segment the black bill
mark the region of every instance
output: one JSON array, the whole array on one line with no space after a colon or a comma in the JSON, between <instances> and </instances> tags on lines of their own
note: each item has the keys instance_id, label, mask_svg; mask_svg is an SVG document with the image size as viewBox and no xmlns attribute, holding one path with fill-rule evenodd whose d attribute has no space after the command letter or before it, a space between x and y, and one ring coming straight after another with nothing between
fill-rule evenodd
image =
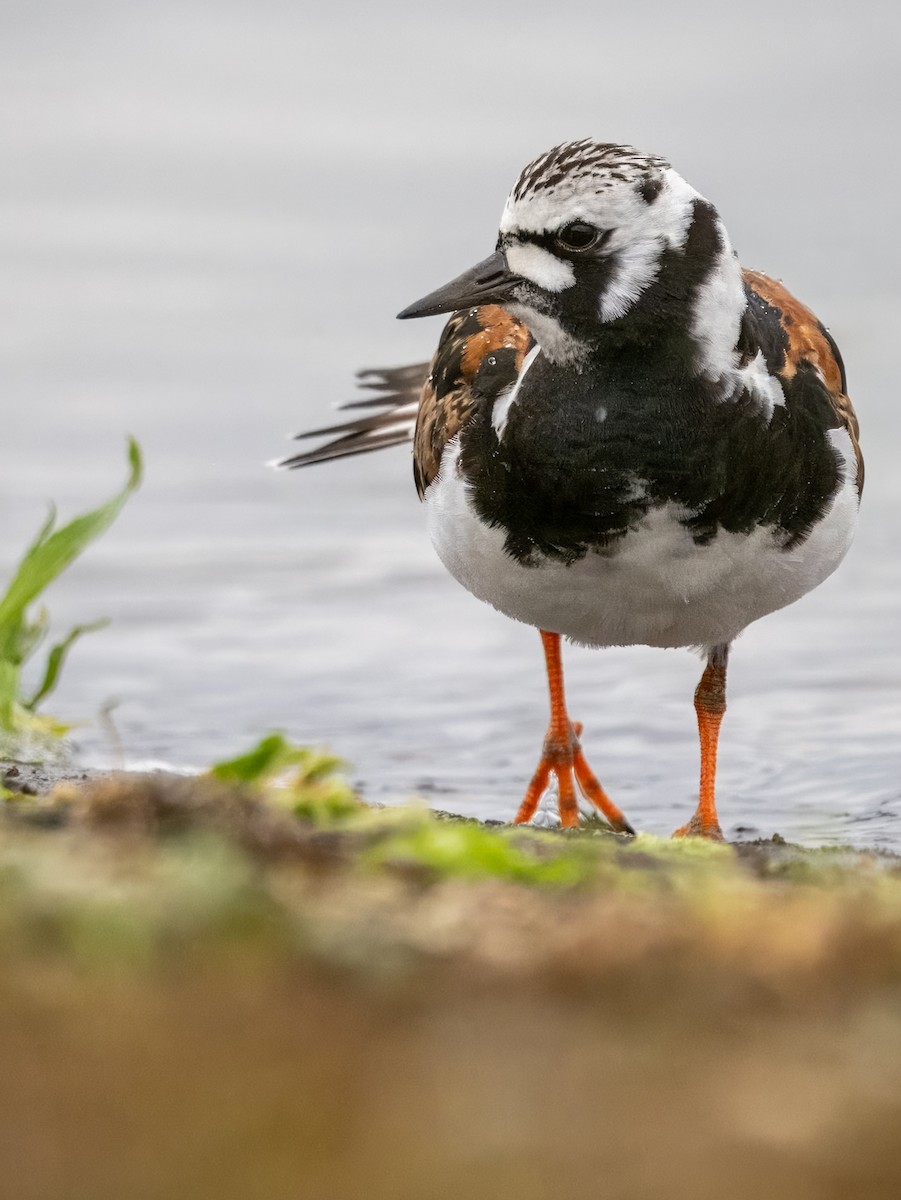
<instances>
[{"instance_id":1,"label":"black bill","mask_svg":"<svg viewBox=\"0 0 901 1200\"><path fill-rule=\"evenodd\" d=\"M514 286L520 281L519 277L510 272L505 257L499 250L489 257L447 284L407 307L397 315L399 319L417 318L451 312L471 306L492 303L502 303L512 298Z\"/></svg>"}]
</instances>

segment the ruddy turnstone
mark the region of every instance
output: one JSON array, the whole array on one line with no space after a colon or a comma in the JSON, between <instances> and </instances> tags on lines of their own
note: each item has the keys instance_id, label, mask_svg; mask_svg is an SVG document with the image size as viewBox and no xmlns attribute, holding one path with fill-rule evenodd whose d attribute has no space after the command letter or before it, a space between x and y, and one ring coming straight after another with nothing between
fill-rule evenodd
<instances>
[{"instance_id":1,"label":"ruddy turnstone","mask_svg":"<svg viewBox=\"0 0 901 1200\"><path fill-rule=\"evenodd\" d=\"M854 533L864 473L857 428L838 348L823 324L780 283L756 271L742 270L717 210L662 159L625 146L584 140L556 146L523 169L506 203L494 254L402 311L401 319L452 312L431 363L362 374L374 396L355 405L373 410L355 420L298 436L332 438L322 446L284 461L291 468L413 440L414 474L435 548L450 573L479 599L541 631L550 693L550 720L540 761L514 820L530 821L553 773L562 825L579 823L577 788L619 832L632 828L590 771L565 705L560 638L594 646L700 647L707 661L694 696L700 736L700 795L694 816L675 833L723 839L714 799L718 733L726 705L726 670L730 644L752 621L792 603L826 579L843 559Z\"/></svg>"}]
</instances>

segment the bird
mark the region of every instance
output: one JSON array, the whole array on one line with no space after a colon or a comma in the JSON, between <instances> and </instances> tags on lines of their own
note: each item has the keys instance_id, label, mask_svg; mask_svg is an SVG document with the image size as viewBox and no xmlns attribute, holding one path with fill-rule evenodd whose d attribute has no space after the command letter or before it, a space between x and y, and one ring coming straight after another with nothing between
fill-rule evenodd
<instances>
[{"instance_id":1,"label":"bird","mask_svg":"<svg viewBox=\"0 0 901 1200\"><path fill-rule=\"evenodd\" d=\"M327 440L282 462L291 469L412 441L414 479L434 547L447 570L478 599L541 632L551 712L541 754L514 820L528 823L554 778L561 826L580 824L580 800L619 833L635 832L587 764L580 725L569 717L564 688L561 639L596 648L639 645L700 651L704 665L694 696L700 747L699 795L694 813L673 835L724 841L716 800L716 764L730 647L747 625L800 599L837 569L853 539L863 484L863 456L841 354L827 327L778 280L741 266L718 210L661 157L591 138L557 144L524 167L505 202L495 249L486 259L399 312L401 320L450 314L430 363L359 373L368 396L344 406L367 410L355 418L296 436Z\"/></svg>"}]
</instances>

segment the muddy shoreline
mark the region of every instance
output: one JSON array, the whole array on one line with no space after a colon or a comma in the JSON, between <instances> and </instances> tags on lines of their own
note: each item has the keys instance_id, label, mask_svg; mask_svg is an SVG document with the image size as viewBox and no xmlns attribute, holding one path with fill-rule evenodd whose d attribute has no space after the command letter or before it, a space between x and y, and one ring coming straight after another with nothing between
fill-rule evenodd
<instances>
[{"instance_id":1,"label":"muddy shoreline","mask_svg":"<svg viewBox=\"0 0 901 1200\"><path fill-rule=\"evenodd\" d=\"M22 767L7 783L25 788L4 803L0 840L0 1053L6 1085L0 1092L0 1192L25 1200L191 1196L400 1200L445 1197L539 1199L559 1196L789 1198L898 1195L901 1190L901 859L880 853L802 850L777 840L724 848L618 838L595 830L558 834L439 819L420 809L359 813L326 821L300 819L278 799L200 776L77 774Z\"/></svg>"}]
</instances>

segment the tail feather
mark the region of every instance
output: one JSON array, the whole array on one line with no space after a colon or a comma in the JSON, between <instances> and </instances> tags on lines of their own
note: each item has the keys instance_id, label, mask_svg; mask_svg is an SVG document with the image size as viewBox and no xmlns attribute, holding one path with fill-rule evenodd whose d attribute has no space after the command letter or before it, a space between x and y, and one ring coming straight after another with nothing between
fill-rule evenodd
<instances>
[{"instance_id":1,"label":"tail feather","mask_svg":"<svg viewBox=\"0 0 901 1200\"><path fill-rule=\"evenodd\" d=\"M359 386L378 393L374 396L350 401L340 406L341 410L371 408L379 411L329 426L296 434L296 440L319 438L330 439L317 448L291 456L279 462L278 466L292 469L378 450L411 441L424 385L429 371L428 362L398 368L368 369L358 373Z\"/></svg>"}]
</instances>

